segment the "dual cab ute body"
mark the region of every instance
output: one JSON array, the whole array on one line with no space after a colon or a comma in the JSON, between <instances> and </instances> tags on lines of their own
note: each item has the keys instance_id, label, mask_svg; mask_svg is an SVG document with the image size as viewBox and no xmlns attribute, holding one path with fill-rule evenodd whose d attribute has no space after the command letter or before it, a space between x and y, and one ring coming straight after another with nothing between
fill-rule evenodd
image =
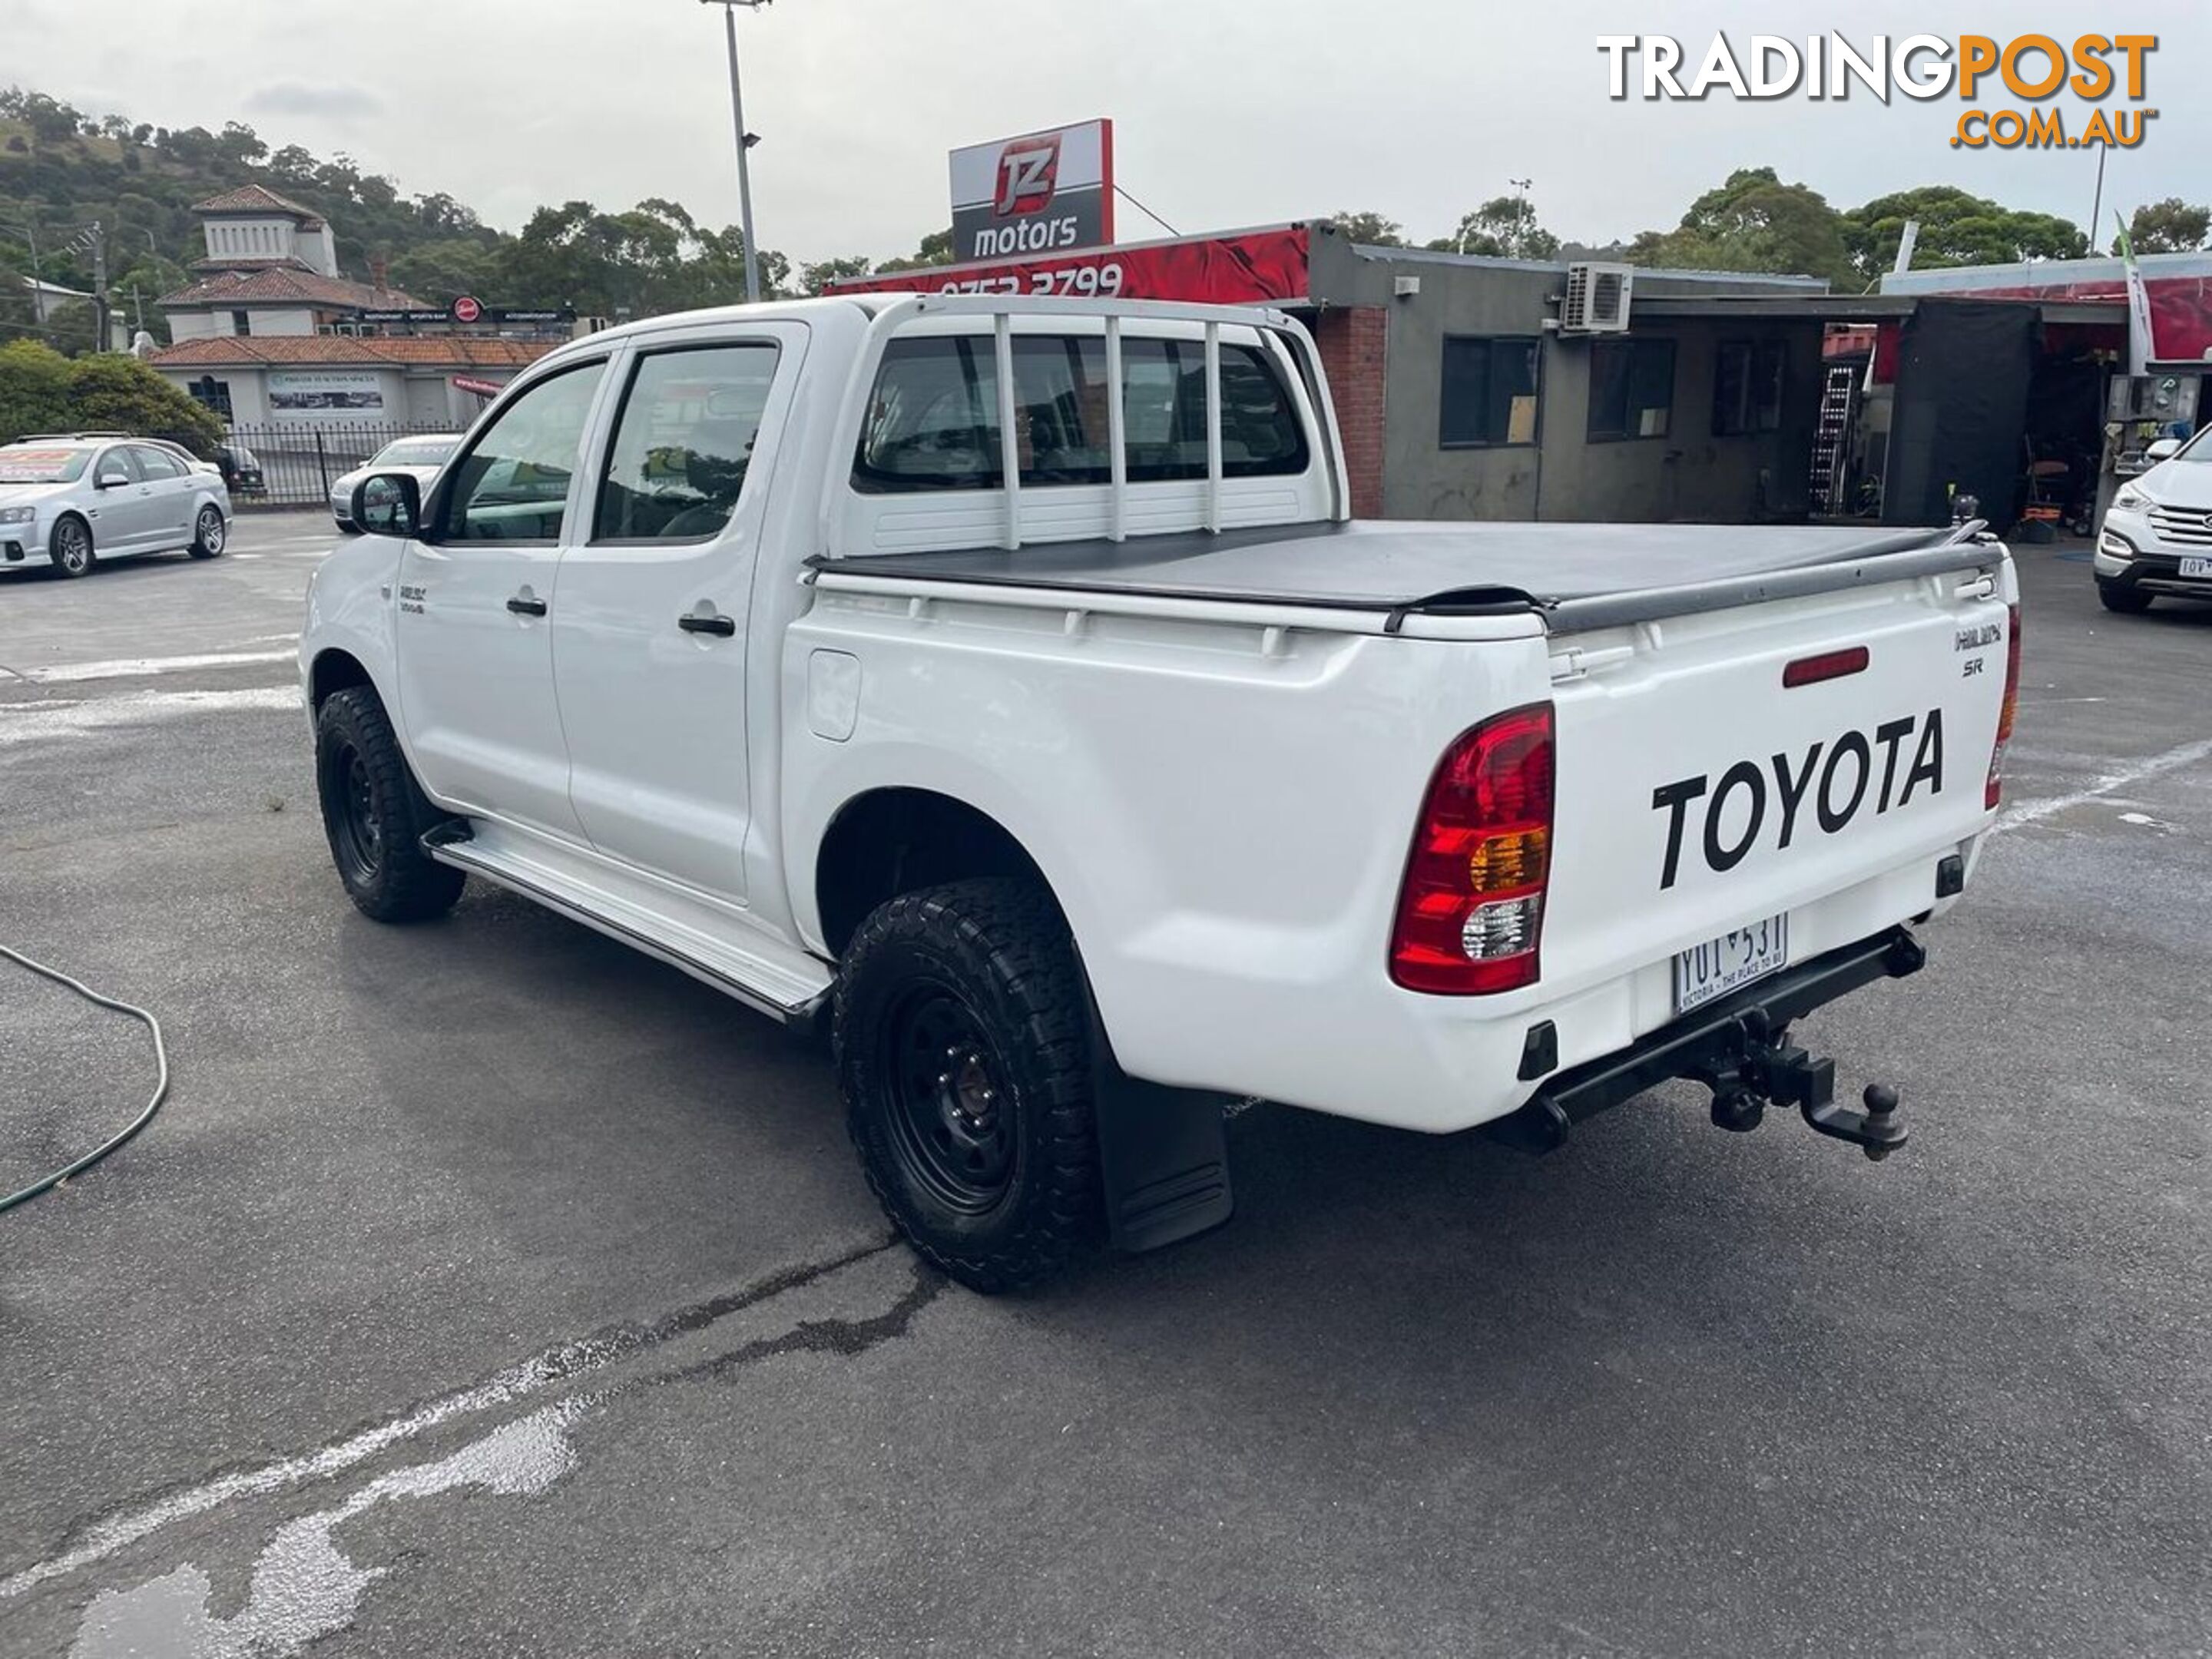
<instances>
[{"instance_id":1,"label":"dual cab ute body","mask_svg":"<svg viewBox=\"0 0 2212 1659\"><path fill-rule=\"evenodd\" d=\"M978 960L1041 962L1080 991L1079 1058L1091 1081L1031 1080L1020 1110L1078 1113L1103 1159L1102 1224L1127 1243L1176 1236L1225 1213L1218 1098L1249 1096L1436 1133L1497 1121L1534 1146L1662 1076L1700 1076L1742 1128L1770 1099L1881 1152L1902 1133L1833 1108L1832 1072L1784 1041L1790 1019L1856 983L1920 965L1908 926L1954 902L1991 821L2018 635L2006 551L1972 530L1355 523L1324 379L1305 331L1282 313L1109 302L867 296L665 318L578 342L510 387L427 494L396 477L364 483L355 521L386 532L333 551L312 586L301 656L309 701L377 704L410 792L378 847L507 883L789 1020L837 1005L841 1067L866 1162L871 1114L890 1122L871 1181L923 1252L987 1288L1035 1275L996 1268L992 1182L961 1191L957 1159L1012 1185L1076 1156L1003 1121L1027 1052L1060 1055L1060 1026L999 1006L944 940L1018 939ZM324 801L342 872L372 915L383 872L348 866L349 800L375 805L376 781L331 764L377 744L324 733ZM949 1185L899 1165L900 1136L954 1158ZM954 1026L941 1073L912 1056ZM952 1027L913 999L941 981Z\"/></svg>"}]
</instances>

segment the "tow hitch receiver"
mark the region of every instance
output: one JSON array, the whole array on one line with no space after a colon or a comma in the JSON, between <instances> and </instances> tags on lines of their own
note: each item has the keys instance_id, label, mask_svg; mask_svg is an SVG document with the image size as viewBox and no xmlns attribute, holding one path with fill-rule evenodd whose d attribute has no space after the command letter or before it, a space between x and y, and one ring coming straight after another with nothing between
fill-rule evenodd
<instances>
[{"instance_id":1,"label":"tow hitch receiver","mask_svg":"<svg viewBox=\"0 0 2212 1659\"><path fill-rule=\"evenodd\" d=\"M1835 1104L1835 1070L1832 1060L1814 1057L1771 1030L1765 1009L1753 1006L1737 1016L1735 1022L1741 1041L1740 1057L1729 1061L1705 1061L1692 1075L1713 1091L1710 1116L1717 1127L1745 1133L1759 1126L1766 1103L1796 1106L1809 1126L1820 1133L1858 1144L1870 1160L1879 1161L1905 1143L1909 1134L1899 1117L1899 1097L1893 1088L1870 1084L1862 1096L1867 1110L1856 1111Z\"/></svg>"},{"instance_id":2,"label":"tow hitch receiver","mask_svg":"<svg viewBox=\"0 0 2212 1659\"><path fill-rule=\"evenodd\" d=\"M1753 983L1644 1037L1628 1048L1553 1077L1517 1111L1483 1127L1485 1134L1524 1150L1545 1153L1565 1144L1573 1126L1672 1078L1695 1080L1712 1090L1711 1120L1717 1127L1742 1133L1759 1126L1767 1105L1796 1106L1815 1132L1858 1145L1870 1159L1880 1160L1907 1141L1895 1090L1876 1084L1863 1091L1863 1111L1836 1104L1835 1064L1787 1041L1790 1024L1814 1008L1876 980L1908 976L1924 966L1926 952L1908 930L1897 927Z\"/></svg>"}]
</instances>

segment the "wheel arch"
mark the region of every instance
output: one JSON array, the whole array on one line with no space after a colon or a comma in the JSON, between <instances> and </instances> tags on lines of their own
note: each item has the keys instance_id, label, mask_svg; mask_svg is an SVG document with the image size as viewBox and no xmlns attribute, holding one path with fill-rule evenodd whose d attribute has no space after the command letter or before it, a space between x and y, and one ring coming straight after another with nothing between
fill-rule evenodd
<instances>
[{"instance_id":1,"label":"wheel arch","mask_svg":"<svg viewBox=\"0 0 2212 1659\"><path fill-rule=\"evenodd\" d=\"M814 864L813 892L823 943L834 957L842 954L861 922L876 907L898 894L948 882L993 876L1019 876L1034 879L1065 915L1065 908L1042 865L1014 834L987 811L939 791L917 787L882 785L849 798L833 815L822 838Z\"/></svg>"},{"instance_id":2,"label":"wheel arch","mask_svg":"<svg viewBox=\"0 0 2212 1659\"><path fill-rule=\"evenodd\" d=\"M365 665L355 654L343 647L331 646L320 649L311 660L308 676L308 705L311 713L319 710L328 697L337 690L362 685L377 692L381 700L383 694Z\"/></svg>"}]
</instances>

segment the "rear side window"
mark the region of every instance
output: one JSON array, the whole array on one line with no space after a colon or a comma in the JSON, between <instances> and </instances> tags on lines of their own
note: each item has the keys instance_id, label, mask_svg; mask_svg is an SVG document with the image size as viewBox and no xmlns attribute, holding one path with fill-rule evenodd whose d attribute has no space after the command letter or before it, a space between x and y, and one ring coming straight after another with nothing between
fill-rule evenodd
<instances>
[{"instance_id":1,"label":"rear side window","mask_svg":"<svg viewBox=\"0 0 2212 1659\"><path fill-rule=\"evenodd\" d=\"M640 359L623 402L599 494L593 536L599 541L688 541L714 537L725 527L740 500L764 409L775 379L779 351L772 341L653 353Z\"/></svg>"},{"instance_id":2,"label":"rear side window","mask_svg":"<svg viewBox=\"0 0 2212 1659\"><path fill-rule=\"evenodd\" d=\"M994 344L988 335L896 339L888 347L863 425L853 478L856 488L869 492L999 489L1003 477ZM1109 483L1109 401L1103 337L1023 335L1013 341L1018 465L1023 488ZM1122 349L1127 477L1133 483L1206 477L1205 353L1200 342L1124 337ZM1268 356L1252 346L1224 343L1220 349L1224 477L1232 478L1302 473L1310 456L1296 407Z\"/></svg>"},{"instance_id":3,"label":"rear side window","mask_svg":"<svg viewBox=\"0 0 2212 1659\"><path fill-rule=\"evenodd\" d=\"M175 478L185 475L186 469L173 457L163 452L148 446L133 446L130 453L136 462L141 478L148 482Z\"/></svg>"}]
</instances>

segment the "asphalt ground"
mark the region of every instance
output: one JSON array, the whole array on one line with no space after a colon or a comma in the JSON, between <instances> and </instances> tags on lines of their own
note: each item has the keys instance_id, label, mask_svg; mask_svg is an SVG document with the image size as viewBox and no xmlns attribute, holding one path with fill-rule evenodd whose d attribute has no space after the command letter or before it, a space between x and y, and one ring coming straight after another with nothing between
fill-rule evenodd
<instances>
[{"instance_id":1,"label":"asphalt ground","mask_svg":"<svg viewBox=\"0 0 2212 1659\"><path fill-rule=\"evenodd\" d=\"M1695 1090L1671 1089L1601 1119L1548 1160L1261 1106L1230 1124L1239 1212L1225 1230L1012 1300L949 1288L894 1246L855 1170L822 1057L678 973L479 884L442 923L381 929L346 905L321 842L287 645L325 529L299 516L240 520L228 558L118 565L79 583L0 572L0 939L160 1014L177 1073L162 1115L108 1162L0 1221L0 1655L1320 1654L2189 1654L2212 1651L2212 1203L2203 1055L2212 1032L2212 608L2107 617L2080 554L2023 549L2027 661L2007 818L1923 976L1848 998L1799 1028L1846 1078L1902 1088L1914 1142L1880 1166L1777 1114L1753 1136L1716 1133ZM144 1032L0 962L0 1188L88 1146L137 1110L152 1078Z\"/></svg>"}]
</instances>

